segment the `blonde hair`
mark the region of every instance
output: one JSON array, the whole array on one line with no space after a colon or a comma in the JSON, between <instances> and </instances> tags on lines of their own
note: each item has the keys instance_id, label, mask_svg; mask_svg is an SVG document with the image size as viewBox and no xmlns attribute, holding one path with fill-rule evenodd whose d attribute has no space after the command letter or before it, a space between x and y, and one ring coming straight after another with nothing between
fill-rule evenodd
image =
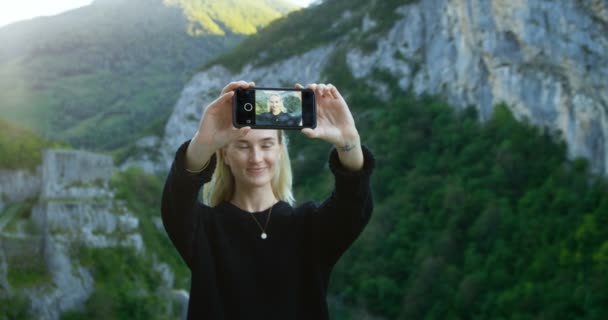
<instances>
[{"instance_id":1,"label":"blonde hair","mask_svg":"<svg viewBox=\"0 0 608 320\"><path fill-rule=\"evenodd\" d=\"M235 187L235 180L228 165L224 161L221 149L216 152L216 166L211 181L203 186L203 202L211 207L215 207L223 201L230 201L234 195ZM271 188L276 198L292 205L296 202L292 191L292 176L291 165L288 152L288 140L283 130L278 130L278 139L280 150L280 157L277 170L271 181Z\"/></svg>"}]
</instances>

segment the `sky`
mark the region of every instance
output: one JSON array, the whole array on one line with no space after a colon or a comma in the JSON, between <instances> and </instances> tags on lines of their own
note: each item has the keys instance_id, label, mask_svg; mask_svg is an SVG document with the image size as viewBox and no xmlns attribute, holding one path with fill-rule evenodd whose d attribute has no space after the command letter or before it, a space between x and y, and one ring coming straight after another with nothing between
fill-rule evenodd
<instances>
[{"instance_id":1,"label":"sky","mask_svg":"<svg viewBox=\"0 0 608 320\"><path fill-rule=\"evenodd\" d=\"M4 26L13 22L34 18L34 17L55 15L72 9L87 5L93 2L92 0L12 0L0 0L0 27ZM306 6L314 0L287 0L302 6Z\"/></svg>"}]
</instances>

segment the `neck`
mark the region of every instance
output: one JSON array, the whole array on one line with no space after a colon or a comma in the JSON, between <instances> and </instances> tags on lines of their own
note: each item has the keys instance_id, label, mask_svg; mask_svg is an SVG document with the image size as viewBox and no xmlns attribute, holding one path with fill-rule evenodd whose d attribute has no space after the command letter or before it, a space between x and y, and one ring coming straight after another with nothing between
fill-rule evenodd
<instances>
[{"instance_id":1,"label":"neck","mask_svg":"<svg viewBox=\"0 0 608 320\"><path fill-rule=\"evenodd\" d=\"M278 115L280 113L280 109L279 111L274 112L276 111L272 111L272 112L274 115Z\"/></svg>"},{"instance_id":2,"label":"neck","mask_svg":"<svg viewBox=\"0 0 608 320\"><path fill-rule=\"evenodd\" d=\"M232 203L241 209L250 212L259 212L268 209L278 201L272 191L270 184L266 186L262 187L247 188L242 186L236 186L234 195L231 201Z\"/></svg>"}]
</instances>

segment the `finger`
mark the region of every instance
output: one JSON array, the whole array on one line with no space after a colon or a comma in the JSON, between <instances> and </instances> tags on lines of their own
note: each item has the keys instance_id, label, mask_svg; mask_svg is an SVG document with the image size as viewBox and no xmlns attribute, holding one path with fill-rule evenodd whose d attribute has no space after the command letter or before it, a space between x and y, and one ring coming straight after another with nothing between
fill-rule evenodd
<instances>
[{"instance_id":1,"label":"finger","mask_svg":"<svg viewBox=\"0 0 608 320\"><path fill-rule=\"evenodd\" d=\"M225 93L224 93L217 98L217 99L210 103L206 109L206 111L208 110L217 108L216 106L224 104L232 105L232 98L234 94L234 91L230 91Z\"/></svg>"},{"instance_id":2,"label":"finger","mask_svg":"<svg viewBox=\"0 0 608 320\"><path fill-rule=\"evenodd\" d=\"M318 89L320 93L321 97L325 97L326 95L326 85L324 84L320 84L318 87Z\"/></svg>"},{"instance_id":3,"label":"finger","mask_svg":"<svg viewBox=\"0 0 608 320\"><path fill-rule=\"evenodd\" d=\"M338 99L342 98L342 96L338 89L334 86L333 86L332 90L332 94Z\"/></svg>"},{"instance_id":4,"label":"finger","mask_svg":"<svg viewBox=\"0 0 608 320\"><path fill-rule=\"evenodd\" d=\"M235 81L231 82L225 86L222 90L222 94L226 92L231 91L235 88L244 83L246 82L242 81Z\"/></svg>"},{"instance_id":5,"label":"finger","mask_svg":"<svg viewBox=\"0 0 608 320\"><path fill-rule=\"evenodd\" d=\"M316 93L321 97L327 97L327 93L328 93L327 89L327 85L325 84L317 84L316 87Z\"/></svg>"},{"instance_id":6,"label":"finger","mask_svg":"<svg viewBox=\"0 0 608 320\"><path fill-rule=\"evenodd\" d=\"M327 87L327 91L329 95L335 99L339 98L338 97L338 93L336 87L331 84L328 84Z\"/></svg>"},{"instance_id":7,"label":"finger","mask_svg":"<svg viewBox=\"0 0 608 320\"><path fill-rule=\"evenodd\" d=\"M314 84L308 84L307 87L308 88L314 91L316 90L317 84L313 83Z\"/></svg>"},{"instance_id":8,"label":"finger","mask_svg":"<svg viewBox=\"0 0 608 320\"><path fill-rule=\"evenodd\" d=\"M222 93L225 93L229 91L232 91L239 88L247 88L249 87L249 83L243 80L239 80L241 81L231 82L227 85L226 85L222 91Z\"/></svg>"},{"instance_id":9,"label":"finger","mask_svg":"<svg viewBox=\"0 0 608 320\"><path fill-rule=\"evenodd\" d=\"M230 91L223 93L216 101L219 103L225 103L232 102L232 98L234 95L234 91Z\"/></svg>"},{"instance_id":10,"label":"finger","mask_svg":"<svg viewBox=\"0 0 608 320\"><path fill-rule=\"evenodd\" d=\"M301 89L305 88L299 83L296 83L295 86L295 88Z\"/></svg>"},{"instance_id":11,"label":"finger","mask_svg":"<svg viewBox=\"0 0 608 320\"><path fill-rule=\"evenodd\" d=\"M249 87L255 87L255 82L252 81L248 83Z\"/></svg>"},{"instance_id":12,"label":"finger","mask_svg":"<svg viewBox=\"0 0 608 320\"><path fill-rule=\"evenodd\" d=\"M310 138L317 138L318 135L316 131L310 128L303 128L301 131L303 134Z\"/></svg>"}]
</instances>

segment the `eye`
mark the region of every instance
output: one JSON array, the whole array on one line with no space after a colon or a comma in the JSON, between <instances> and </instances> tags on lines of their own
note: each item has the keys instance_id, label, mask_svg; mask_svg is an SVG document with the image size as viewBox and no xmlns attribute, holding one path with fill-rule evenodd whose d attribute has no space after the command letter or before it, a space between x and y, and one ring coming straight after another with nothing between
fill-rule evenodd
<instances>
[{"instance_id":1,"label":"eye","mask_svg":"<svg viewBox=\"0 0 608 320\"><path fill-rule=\"evenodd\" d=\"M268 144L263 144L262 147L264 149L268 149L273 147L275 145L271 143L266 143Z\"/></svg>"},{"instance_id":2,"label":"eye","mask_svg":"<svg viewBox=\"0 0 608 320\"><path fill-rule=\"evenodd\" d=\"M246 144L238 144L237 147L239 149L247 149L249 146Z\"/></svg>"}]
</instances>

